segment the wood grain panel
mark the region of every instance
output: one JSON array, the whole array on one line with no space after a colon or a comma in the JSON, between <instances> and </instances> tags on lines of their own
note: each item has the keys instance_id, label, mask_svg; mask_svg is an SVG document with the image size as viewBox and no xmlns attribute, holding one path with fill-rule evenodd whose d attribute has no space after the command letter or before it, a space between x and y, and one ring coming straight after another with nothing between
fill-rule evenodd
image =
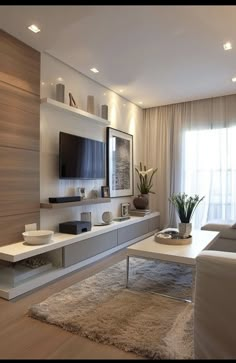
<instances>
[{"instance_id":1,"label":"wood grain panel","mask_svg":"<svg viewBox=\"0 0 236 363\"><path fill-rule=\"evenodd\" d=\"M0 80L22 89L40 96L40 53L36 50L27 45L4 31L0 30Z\"/></svg>"},{"instance_id":2,"label":"wood grain panel","mask_svg":"<svg viewBox=\"0 0 236 363\"><path fill-rule=\"evenodd\" d=\"M2 147L0 147L0 206L1 204L0 212L0 216L5 216L14 215L22 213L22 214L39 211L40 207L40 198L39 175L39 152L21 149Z\"/></svg>"},{"instance_id":3,"label":"wood grain panel","mask_svg":"<svg viewBox=\"0 0 236 363\"><path fill-rule=\"evenodd\" d=\"M40 105L39 98L36 96L8 85L0 81L0 146L16 147L34 150L39 150L40 126Z\"/></svg>"},{"instance_id":4,"label":"wood grain panel","mask_svg":"<svg viewBox=\"0 0 236 363\"><path fill-rule=\"evenodd\" d=\"M21 110L32 114L39 115L40 111L40 99L39 97L29 93L25 91L0 81L0 100L1 104L11 107L13 111L18 112L18 110Z\"/></svg>"},{"instance_id":5,"label":"wood grain panel","mask_svg":"<svg viewBox=\"0 0 236 363\"><path fill-rule=\"evenodd\" d=\"M25 224L37 223L37 227L39 228L40 227L39 222L40 224L40 212L35 212L37 213L22 214L11 216L0 216L0 246L5 245L19 241L23 240L22 234L25 230Z\"/></svg>"}]
</instances>

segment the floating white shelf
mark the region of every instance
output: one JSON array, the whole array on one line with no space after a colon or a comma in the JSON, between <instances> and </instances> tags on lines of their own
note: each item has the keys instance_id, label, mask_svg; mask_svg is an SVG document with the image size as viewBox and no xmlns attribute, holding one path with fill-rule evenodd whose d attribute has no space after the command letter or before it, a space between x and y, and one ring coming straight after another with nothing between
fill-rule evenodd
<instances>
[{"instance_id":1,"label":"floating white shelf","mask_svg":"<svg viewBox=\"0 0 236 363\"><path fill-rule=\"evenodd\" d=\"M28 245L23 241L18 242L0 247L0 264L6 267L5 276L0 270L0 296L8 300L45 284L89 264L140 240L150 236L157 232L159 212L153 212L148 215L143 217L132 217L128 220L120 222L115 221L109 225L99 226L93 226L90 231L76 235L59 233L55 233L50 243L42 245ZM117 245L108 245L105 249L98 253L92 252L87 258L72 264L67 267L52 264L45 267L43 266L36 271L20 271L19 276L16 263L22 260L50 252L50 255L58 256L58 254L62 256L63 248L68 248L68 246L73 244L83 251L85 246L89 243L89 248L96 245L97 241L106 238L108 232L117 237ZM126 239L127 233L123 234L128 229L133 231ZM4 261L11 263L10 265L2 262ZM118 235L121 236L118 242ZM94 238L98 236L98 240ZM14 277L14 281L10 280Z\"/></svg>"},{"instance_id":2,"label":"floating white shelf","mask_svg":"<svg viewBox=\"0 0 236 363\"><path fill-rule=\"evenodd\" d=\"M64 103L48 98L45 98L41 99L41 105L47 106L55 109L59 111L62 111L71 113L75 116L77 116L95 123L101 126L107 126L111 124L112 123L108 120L104 119L95 115L82 110L68 105Z\"/></svg>"},{"instance_id":3,"label":"floating white shelf","mask_svg":"<svg viewBox=\"0 0 236 363\"><path fill-rule=\"evenodd\" d=\"M40 203L40 208L54 209L70 207L85 205L97 204L102 203L107 203L111 202L111 199L109 198L96 198L92 199L84 199L80 201L71 202L59 203Z\"/></svg>"}]
</instances>

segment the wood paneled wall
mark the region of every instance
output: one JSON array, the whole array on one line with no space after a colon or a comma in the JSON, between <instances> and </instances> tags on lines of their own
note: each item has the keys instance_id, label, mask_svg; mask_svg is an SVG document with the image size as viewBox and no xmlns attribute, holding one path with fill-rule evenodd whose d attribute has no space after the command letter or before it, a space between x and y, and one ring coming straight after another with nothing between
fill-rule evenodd
<instances>
[{"instance_id":1,"label":"wood paneled wall","mask_svg":"<svg viewBox=\"0 0 236 363\"><path fill-rule=\"evenodd\" d=\"M40 216L40 188L39 167L40 121L40 53L4 31L0 30L0 245L13 243L22 240L22 233L25 229L25 224L36 223L39 228Z\"/></svg>"}]
</instances>

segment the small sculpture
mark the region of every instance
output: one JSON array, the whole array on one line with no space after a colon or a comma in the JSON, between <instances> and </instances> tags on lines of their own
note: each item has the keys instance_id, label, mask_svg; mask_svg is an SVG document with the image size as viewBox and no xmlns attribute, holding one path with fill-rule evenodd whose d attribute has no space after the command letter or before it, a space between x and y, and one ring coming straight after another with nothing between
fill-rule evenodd
<instances>
[{"instance_id":1,"label":"small sculpture","mask_svg":"<svg viewBox=\"0 0 236 363\"><path fill-rule=\"evenodd\" d=\"M113 216L112 212L108 211L105 211L102 215L102 221L103 219L104 223L109 224L113 221Z\"/></svg>"}]
</instances>

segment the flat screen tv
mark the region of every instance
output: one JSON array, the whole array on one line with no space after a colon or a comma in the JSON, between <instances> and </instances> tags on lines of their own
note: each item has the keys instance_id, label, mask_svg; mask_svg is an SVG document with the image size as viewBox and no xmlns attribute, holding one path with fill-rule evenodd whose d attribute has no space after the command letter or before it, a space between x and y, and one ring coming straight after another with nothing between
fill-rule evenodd
<instances>
[{"instance_id":1,"label":"flat screen tv","mask_svg":"<svg viewBox=\"0 0 236 363\"><path fill-rule=\"evenodd\" d=\"M105 178L105 143L103 142L83 137L62 132L59 132L59 179L101 179Z\"/></svg>"}]
</instances>

